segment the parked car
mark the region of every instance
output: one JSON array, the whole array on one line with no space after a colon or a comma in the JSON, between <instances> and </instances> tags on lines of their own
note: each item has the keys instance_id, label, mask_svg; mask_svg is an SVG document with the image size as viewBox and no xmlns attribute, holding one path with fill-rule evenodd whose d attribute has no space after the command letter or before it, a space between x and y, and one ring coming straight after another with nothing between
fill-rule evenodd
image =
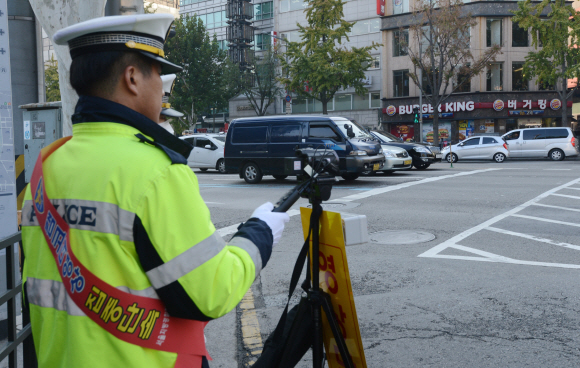
<instances>
[{"instance_id":1,"label":"parked car","mask_svg":"<svg viewBox=\"0 0 580 368\"><path fill-rule=\"evenodd\" d=\"M574 136L570 128L563 127L561 128L534 128L513 130L502 136L509 145L511 157L548 157L555 161L560 161L565 159L565 157L577 156L579 153L578 140Z\"/></svg>"},{"instance_id":2,"label":"parked car","mask_svg":"<svg viewBox=\"0 0 580 368\"><path fill-rule=\"evenodd\" d=\"M383 154L386 160L384 165L380 171L387 173L392 173L398 170L408 170L412 168L412 159L404 148L402 148L385 144L380 144L383 150ZM376 173L370 170L368 171L362 173L366 175Z\"/></svg>"},{"instance_id":3,"label":"parked car","mask_svg":"<svg viewBox=\"0 0 580 368\"><path fill-rule=\"evenodd\" d=\"M202 171L206 171L209 169L215 169L222 173L226 173L224 157L225 134L195 134L181 137L179 138L182 139L193 145L193 149L187 159L189 168L198 168Z\"/></svg>"},{"instance_id":4,"label":"parked car","mask_svg":"<svg viewBox=\"0 0 580 368\"><path fill-rule=\"evenodd\" d=\"M284 115L235 119L230 123L225 144L225 160L227 172L237 172L249 184L259 183L264 175L273 175L277 180L282 180L291 175L297 175L301 173L300 161L296 159L296 148L332 149L339 158L340 175L346 180L354 180L363 172L368 170L377 171L383 167L385 160L380 144L354 121L341 117L297 115L292 116Z\"/></svg>"},{"instance_id":5,"label":"parked car","mask_svg":"<svg viewBox=\"0 0 580 368\"><path fill-rule=\"evenodd\" d=\"M451 146L451 151L449 146L443 148L442 153L446 161L455 163L460 159L492 159L496 162L500 163L510 156L510 152L507 145L501 137L495 136L479 136L469 138L457 144Z\"/></svg>"},{"instance_id":6,"label":"parked car","mask_svg":"<svg viewBox=\"0 0 580 368\"><path fill-rule=\"evenodd\" d=\"M432 146L426 143L412 142L407 143L403 142L398 138L390 133L384 132L371 131L370 134L383 144L402 148L406 150L408 154L412 159L412 165L419 170L426 169L433 163L441 161L441 154L439 148L435 146Z\"/></svg>"}]
</instances>

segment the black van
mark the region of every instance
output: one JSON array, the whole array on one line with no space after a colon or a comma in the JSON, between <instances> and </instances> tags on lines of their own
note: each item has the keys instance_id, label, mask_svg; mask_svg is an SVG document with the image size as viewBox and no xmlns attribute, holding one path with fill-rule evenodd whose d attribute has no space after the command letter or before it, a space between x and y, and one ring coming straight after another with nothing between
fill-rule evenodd
<instances>
[{"instance_id":1,"label":"black van","mask_svg":"<svg viewBox=\"0 0 580 368\"><path fill-rule=\"evenodd\" d=\"M376 171L381 169L385 161L380 144L354 121L341 117L313 116L298 115L294 116L283 115L235 119L230 124L226 138L224 157L227 172L236 172L249 184L259 183L264 175L273 175L277 180L282 180L291 175L298 175L301 169L295 153L295 148L333 149L340 160L340 174L346 180L355 180L362 172L371 170Z\"/></svg>"}]
</instances>

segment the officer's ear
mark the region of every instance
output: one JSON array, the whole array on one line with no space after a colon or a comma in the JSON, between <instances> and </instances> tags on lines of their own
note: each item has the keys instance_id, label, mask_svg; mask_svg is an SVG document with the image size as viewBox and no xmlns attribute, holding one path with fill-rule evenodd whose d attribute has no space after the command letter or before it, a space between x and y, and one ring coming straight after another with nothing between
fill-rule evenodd
<instances>
[{"instance_id":1,"label":"officer's ear","mask_svg":"<svg viewBox=\"0 0 580 368\"><path fill-rule=\"evenodd\" d=\"M142 82L143 75L135 66L129 65L124 69L123 75L120 81L123 83L126 90L133 95L137 96L139 93L138 84Z\"/></svg>"}]
</instances>

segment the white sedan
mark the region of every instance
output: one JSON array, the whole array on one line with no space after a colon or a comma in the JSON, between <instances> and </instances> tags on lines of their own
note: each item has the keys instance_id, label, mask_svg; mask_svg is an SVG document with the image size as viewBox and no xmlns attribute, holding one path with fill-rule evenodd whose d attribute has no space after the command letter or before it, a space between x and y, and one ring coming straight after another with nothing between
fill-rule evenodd
<instances>
[{"instance_id":1,"label":"white sedan","mask_svg":"<svg viewBox=\"0 0 580 368\"><path fill-rule=\"evenodd\" d=\"M499 163L503 162L509 155L509 151L507 145L501 137L495 136L479 136L469 138L457 144L451 146L451 151L449 146L446 147L441 151L443 158L449 162L456 162L460 159L477 159L492 160Z\"/></svg>"},{"instance_id":2,"label":"white sedan","mask_svg":"<svg viewBox=\"0 0 580 368\"><path fill-rule=\"evenodd\" d=\"M188 166L192 168L198 168L202 171L206 171L209 169L215 169L222 173L226 173L225 167L224 156L225 135L221 134L196 134L192 135L179 137L194 146L187 160L188 162Z\"/></svg>"}]
</instances>

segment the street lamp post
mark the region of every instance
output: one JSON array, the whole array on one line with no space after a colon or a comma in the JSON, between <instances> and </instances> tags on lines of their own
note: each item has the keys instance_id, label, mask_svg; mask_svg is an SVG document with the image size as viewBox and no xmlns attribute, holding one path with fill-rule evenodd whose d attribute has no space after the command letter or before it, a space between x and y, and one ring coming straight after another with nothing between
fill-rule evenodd
<instances>
[{"instance_id":1,"label":"street lamp post","mask_svg":"<svg viewBox=\"0 0 580 368\"><path fill-rule=\"evenodd\" d=\"M277 36L273 34L270 36L275 39L277 39L286 43L289 42L284 38L282 38ZM286 105L285 114L290 114L288 107L290 103L286 101L285 104ZM286 90L286 94L289 94L289 92L290 91ZM288 69L287 71L287 79L288 77ZM287 61L286 55L285 53L285 57ZM287 45L286 46L287 48Z\"/></svg>"},{"instance_id":2,"label":"street lamp post","mask_svg":"<svg viewBox=\"0 0 580 368\"><path fill-rule=\"evenodd\" d=\"M212 113L213 117L212 132L213 133L215 133L215 115L217 111L217 108L213 107L215 108L211 108Z\"/></svg>"}]
</instances>

